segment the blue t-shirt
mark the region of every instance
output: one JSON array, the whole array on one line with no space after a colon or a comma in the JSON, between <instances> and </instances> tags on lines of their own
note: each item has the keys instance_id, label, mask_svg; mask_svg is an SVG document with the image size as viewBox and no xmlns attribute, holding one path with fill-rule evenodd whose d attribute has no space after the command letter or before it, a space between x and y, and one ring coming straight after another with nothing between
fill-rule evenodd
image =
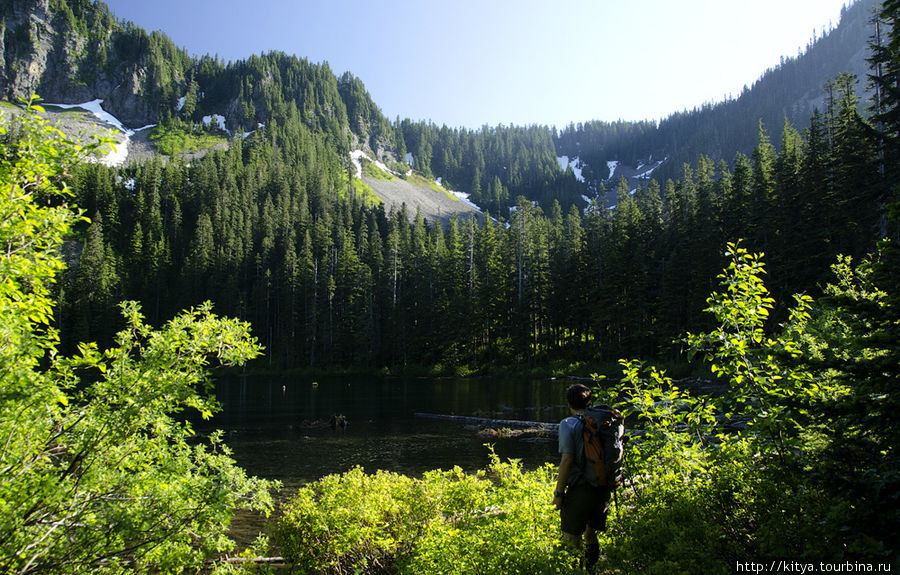
<instances>
[{"instance_id":1,"label":"blue t-shirt","mask_svg":"<svg viewBox=\"0 0 900 575\"><path fill-rule=\"evenodd\" d=\"M578 418L574 416L570 416L560 422L558 430L558 437L559 453L578 453L576 442L576 431L580 429L581 424Z\"/></svg>"},{"instance_id":2,"label":"blue t-shirt","mask_svg":"<svg viewBox=\"0 0 900 575\"><path fill-rule=\"evenodd\" d=\"M561 421L558 430L558 437L559 453L571 453L575 454L573 470L566 484L575 485L586 482L593 484L596 482L596 474L592 465L587 465L584 456L583 424L578 416L570 416Z\"/></svg>"}]
</instances>

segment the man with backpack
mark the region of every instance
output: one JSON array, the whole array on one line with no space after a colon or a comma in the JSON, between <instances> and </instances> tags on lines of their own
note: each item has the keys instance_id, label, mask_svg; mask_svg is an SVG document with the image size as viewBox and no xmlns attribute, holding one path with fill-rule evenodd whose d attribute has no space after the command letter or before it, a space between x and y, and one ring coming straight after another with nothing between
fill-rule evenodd
<instances>
[{"instance_id":1,"label":"man with backpack","mask_svg":"<svg viewBox=\"0 0 900 575\"><path fill-rule=\"evenodd\" d=\"M552 503L560 511L562 532L573 546L578 547L583 536L585 547L584 566L589 569L599 560L599 547L597 533L605 530L608 510L613 490L622 483L623 438L624 422L621 414L607 405L591 406L591 390L583 384L575 384L568 388L566 398L571 415L560 422L558 434L561 457L557 482Z\"/></svg>"}]
</instances>

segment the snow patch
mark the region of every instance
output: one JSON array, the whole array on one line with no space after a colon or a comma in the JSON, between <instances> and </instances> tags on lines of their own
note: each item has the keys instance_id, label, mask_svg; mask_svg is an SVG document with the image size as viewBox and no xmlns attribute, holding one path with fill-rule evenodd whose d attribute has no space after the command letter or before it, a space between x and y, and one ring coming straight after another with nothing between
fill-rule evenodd
<instances>
[{"instance_id":1,"label":"snow patch","mask_svg":"<svg viewBox=\"0 0 900 575\"><path fill-rule=\"evenodd\" d=\"M134 131L125 128L121 121L104 110L101 105L104 100L100 99L96 99L88 102L77 104L63 104L45 103L44 106L51 106L65 109L80 108L88 111L94 115L98 120L112 126L117 130L123 134L124 138L121 142L117 142L113 147L112 151L100 159L101 163L112 167L123 165L127 159L130 140L130 136L134 134Z\"/></svg>"},{"instance_id":2,"label":"snow patch","mask_svg":"<svg viewBox=\"0 0 900 575\"><path fill-rule=\"evenodd\" d=\"M393 173L387 166L387 165L380 161L374 159L373 163L379 168L384 171L388 173L393 174Z\"/></svg>"},{"instance_id":3,"label":"snow patch","mask_svg":"<svg viewBox=\"0 0 900 575\"><path fill-rule=\"evenodd\" d=\"M104 164L111 167L116 167L123 166L127 160L130 138L126 135L125 139L121 142L113 146L112 151L99 160Z\"/></svg>"},{"instance_id":4,"label":"snow patch","mask_svg":"<svg viewBox=\"0 0 900 575\"><path fill-rule=\"evenodd\" d=\"M616 169L617 169L619 162L616 160L610 160L612 161L607 161L607 165L609 170L609 175L607 179L608 180L612 180Z\"/></svg>"},{"instance_id":5,"label":"snow patch","mask_svg":"<svg viewBox=\"0 0 900 575\"><path fill-rule=\"evenodd\" d=\"M451 191L449 192L468 205L480 211L482 209L469 199L471 195L463 192Z\"/></svg>"},{"instance_id":6,"label":"snow patch","mask_svg":"<svg viewBox=\"0 0 900 575\"><path fill-rule=\"evenodd\" d=\"M264 123L258 123L257 130L248 131L244 132L242 137L245 139L247 138L258 130L264 127Z\"/></svg>"},{"instance_id":7,"label":"snow patch","mask_svg":"<svg viewBox=\"0 0 900 575\"><path fill-rule=\"evenodd\" d=\"M186 102L186 96L183 96L178 99L175 108L176 111L181 111L183 108Z\"/></svg>"},{"instance_id":8,"label":"snow patch","mask_svg":"<svg viewBox=\"0 0 900 575\"><path fill-rule=\"evenodd\" d=\"M653 172L667 160L667 157L662 160L653 163L653 165L648 169L634 176L635 178L640 179L650 179ZM639 171L647 165L641 163L638 167L636 171ZM652 163L652 156L651 161Z\"/></svg>"},{"instance_id":9,"label":"snow patch","mask_svg":"<svg viewBox=\"0 0 900 575\"><path fill-rule=\"evenodd\" d=\"M361 180L362 176L362 167L360 158L366 156L364 152L360 150L353 150L350 155L353 162L356 168L356 178Z\"/></svg>"},{"instance_id":10,"label":"snow patch","mask_svg":"<svg viewBox=\"0 0 900 575\"><path fill-rule=\"evenodd\" d=\"M52 104L48 103L44 105L57 107L65 109L77 108L81 108L91 112L95 117L104 122L112 125L117 129L127 135L132 135L131 131L125 128L123 124L115 117L104 110L101 105L104 100L100 99L96 99L89 102L78 104Z\"/></svg>"},{"instance_id":11,"label":"snow patch","mask_svg":"<svg viewBox=\"0 0 900 575\"><path fill-rule=\"evenodd\" d=\"M414 158L412 153L408 152L407 152L405 156L406 163L411 167L415 166L414 165Z\"/></svg>"},{"instance_id":12,"label":"snow patch","mask_svg":"<svg viewBox=\"0 0 900 575\"><path fill-rule=\"evenodd\" d=\"M221 115L217 114L203 116L202 121L204 127L209 127L214 120L218 129L227 133L231 133L227 129L225 125L225 117Z\"/></svg>"},{"instance_id":13,"label":"snow patch","mask_svg":"<svg viewBox=\"0 0 900 575\"><path fill-rule=\"evenodd\" d=\"M561 171L565 172L568 167L571 167L575 176L576 180L583 183L585 180L582 173L582 164L579 158L576 157L571 159L567 156L558 156L557 160L560 167Z\"/></svg>"},{"instance_id":14,"label":"snow patch","mask_svg":"<svg viewBox=\"0 0 900 575\"><path fill-rule=\"evenodd\" d=\"M366 153L361 150L353 150L350 155L352 160L356 167L356 177L361 180L362 176L362 169L361 158L365 157L369 161L376 165L380 169L389 174L395 174L383 162L370 158Z\"/></svg>"}]
</instances>

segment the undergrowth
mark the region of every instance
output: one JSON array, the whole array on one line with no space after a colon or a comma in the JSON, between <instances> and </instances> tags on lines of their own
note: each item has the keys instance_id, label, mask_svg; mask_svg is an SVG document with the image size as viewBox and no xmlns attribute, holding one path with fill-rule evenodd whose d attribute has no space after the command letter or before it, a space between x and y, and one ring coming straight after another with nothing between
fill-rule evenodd
<instances>
[{"instance_id":1,"label":"undergrowth","mask_svg":"<svg viewBox=\"0 0 900 575\"><path fill-rule=\"evenodd\" d=\"M211 148L216 145L226 143L227 137L206 132L193 132L180 127L171 126L167 127L157 125L149 134L148 139L153 142L160 153L171 156L187 152L193 152Z\"/></svg>"}]
</instances>

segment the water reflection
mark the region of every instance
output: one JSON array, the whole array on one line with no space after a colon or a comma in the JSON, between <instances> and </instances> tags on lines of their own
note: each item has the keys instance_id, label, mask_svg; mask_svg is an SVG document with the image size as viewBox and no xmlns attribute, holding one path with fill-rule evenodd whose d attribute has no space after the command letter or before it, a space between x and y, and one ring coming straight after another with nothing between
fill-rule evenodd
<instances>
[{"instance_id":1,"label":"water reflection","mask_svg":"<svg viewBox=\"0 0 900 575\"><path fill-rule=\"evenodd\" d=\"M481 379L322 378L315 380L285 377L227 377L217 381L216 393L224 409L208 425L225 431L226 442L233 450L236 461L253 475L282 481L289 488L331 473L340 473L360 464L368 471L382 469L412 474L457 465L470 471L486 466L490 456L476 430L457 423L416 419L415 412L422 412L549 422L557 422L567 414L562 396L570 382ZM529 468L557 459L555 441L526 441L502 438L493 442L500 458L521 458ZM346 431L332 430L327 421L338 413L350 421Z\"/></svg>"}]
</instances>

